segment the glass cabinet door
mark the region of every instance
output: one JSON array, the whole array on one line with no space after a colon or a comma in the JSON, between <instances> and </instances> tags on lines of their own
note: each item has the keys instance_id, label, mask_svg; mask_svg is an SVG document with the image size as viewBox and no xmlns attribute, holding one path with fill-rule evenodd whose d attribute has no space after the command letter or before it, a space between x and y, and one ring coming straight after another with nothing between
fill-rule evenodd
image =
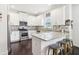
<instances>
[{"instance_id":1,"label":"glass cabinet door","mask_svg":"<svg viewBox=\"0 0 79 59\"><path fill-rule=\"evenodd\" d=\"M52 23L50 15L49 17L46 17L44 23L44 27L47 28L52 28Z\"/></svg>"}]
</instances>

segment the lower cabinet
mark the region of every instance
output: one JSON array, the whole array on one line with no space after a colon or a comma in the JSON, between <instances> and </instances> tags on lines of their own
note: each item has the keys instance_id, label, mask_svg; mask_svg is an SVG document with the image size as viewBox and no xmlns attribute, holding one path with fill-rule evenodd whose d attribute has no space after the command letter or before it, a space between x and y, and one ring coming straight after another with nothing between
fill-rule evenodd
<instances>
[{"instance_id":1,"label":"lower cabinet","mask_svg":"<svg viewBox=\"0 0 79 59\"><path fill-rule=\"evenodd\" d=\"M15 42L20 40L19 31L13 31L11 34L11 42ZM37 32L35 31L37 30L28 30L28 35L29 39L32 39L32 34Z\"/></svg>"},{"instance_id":2,"label":"lower cabinet","mask_svg":"<svg viewBox=\"0 0 79 59\"><path fill-rule=\"evenodd\" d=\"M19 31L13 31L11 34L11 42L14 42L19 41Z\"/></svg>"}]
</instances>

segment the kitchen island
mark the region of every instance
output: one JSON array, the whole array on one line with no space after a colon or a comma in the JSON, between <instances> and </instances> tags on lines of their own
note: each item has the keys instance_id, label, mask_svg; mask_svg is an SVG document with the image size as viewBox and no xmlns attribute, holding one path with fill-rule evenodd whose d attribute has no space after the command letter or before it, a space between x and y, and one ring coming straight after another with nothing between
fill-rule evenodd
<instances>
[{"instance_id":1,"label":"kitchen island","mask_svg":"<svg viewBox=\"0 0 79 59\"><path fill-rule=\"evenodd\" d=\"M32 34L32 51L33 55L47 55L48 53L48 46L62 40L67 37L64 35L66 34L59 32L41 32L43 33L38 33Z\"/></svg>"}]
</instances>

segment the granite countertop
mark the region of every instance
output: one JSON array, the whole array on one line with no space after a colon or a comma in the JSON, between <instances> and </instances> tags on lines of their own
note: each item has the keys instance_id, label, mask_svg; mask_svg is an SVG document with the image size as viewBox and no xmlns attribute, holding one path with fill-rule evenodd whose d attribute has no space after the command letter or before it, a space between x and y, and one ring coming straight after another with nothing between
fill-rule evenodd
<instances>
[{"instance_id":1,"label":"granite countertop","mask_svg":"<svg viewBox=\"0 0 79 59\"><path fill-rule=\"evenodd\" d=\"M65 36L66 38L65 33L59 32L41 32L39 33L35 33L31 35L33 36L46 41L53 39L61 38L65 38Z\"/></svg>"}]
</instances>

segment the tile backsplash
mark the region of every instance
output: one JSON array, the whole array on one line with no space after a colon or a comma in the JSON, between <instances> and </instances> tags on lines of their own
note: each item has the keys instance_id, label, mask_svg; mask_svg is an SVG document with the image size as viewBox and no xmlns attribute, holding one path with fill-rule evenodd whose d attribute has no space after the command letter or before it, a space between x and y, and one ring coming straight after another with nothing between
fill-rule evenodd
<instances>
[{"instance_id":1,"label":"tile backsplash","mask_svg":"<svg viewBox=\"0 0 79 59\"><path fill-rule=\"evenodd\" d=\"M40 31L45 31L43 32L47 31L51 31L62 32L62 28L65 32L69 32L68 26L62 25L54 25L52 26L54 27L50 28L38 27L37 30Z\"/></svg>"},{"instance_id":2,"label":"tile backsplash","mask_svg":"<svg viewBox=\"0 0 79 59\"><path fill-rule=\"evenodd\" d=\"M61 32L63 28L64 29L65 29L65 25L53 25L53 31L56 31Z\"/></svg>"},{"instance_id":3,"label":"tile backsplash","mask_svg":"<svg viewBox=\"0 0 79 59\"><path fill-rule=\"evenodd\" d=\"M18 28L22 26L17 25L10 25L10 31L20 31L17 29L20 29ZM36 27L34 26L23 26L27 28L27 30L36 30Z\"/></svg>"},{"instance_id":4,"label":"tile backsplash","mask_svg":"<svg viewBox=\"0 0 79 59\"><path fill-rule=\"evenodd\" d=\"M69 32L68 26L62 25L53 25L53 27L51 28L46 28L42 26L27 26L27 29L30 30L34 30L42 32L50 31L61 32L62 32L62 30L63 28L65 32ZM11 25L10 28L11 31L18 31L19 26L17 25Z\"/></svg>"}]
</instances>

